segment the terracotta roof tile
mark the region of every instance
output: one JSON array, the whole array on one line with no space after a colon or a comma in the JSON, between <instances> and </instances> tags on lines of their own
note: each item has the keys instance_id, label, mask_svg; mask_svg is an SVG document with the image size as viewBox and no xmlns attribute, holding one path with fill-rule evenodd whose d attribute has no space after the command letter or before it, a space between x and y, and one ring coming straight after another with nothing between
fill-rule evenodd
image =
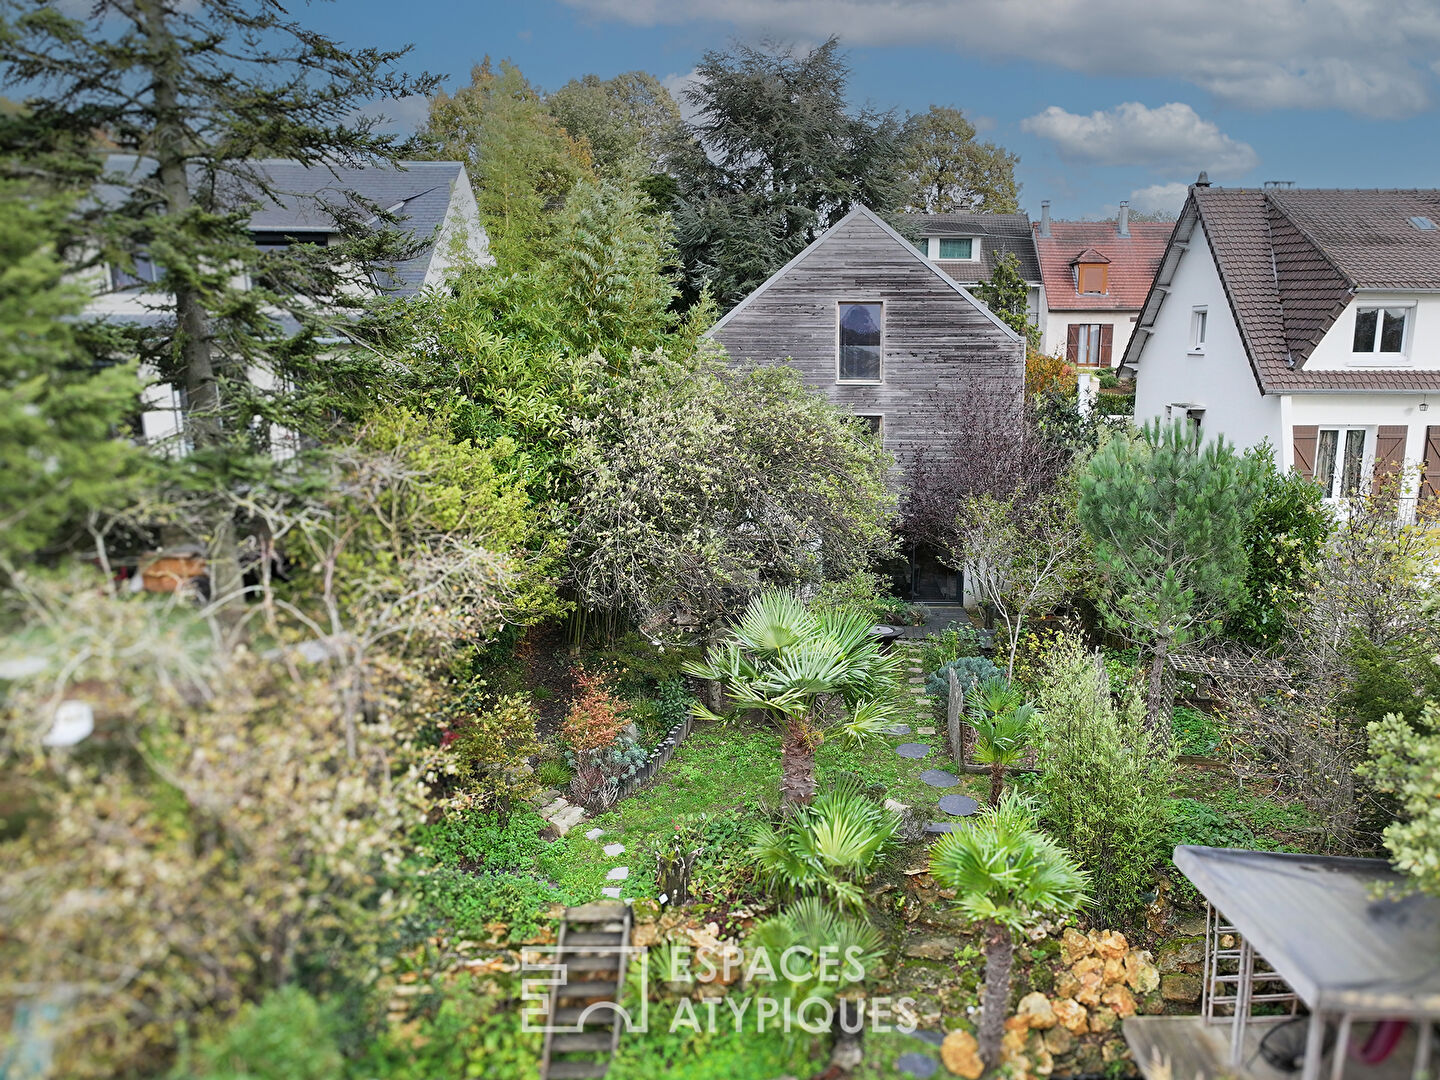
<instances>
[{"instance_id":1,"label":"terracotta roof tile","mask_svg":"<svg viewBox=\"0 0 1440 1080\"><path fill-rule=\"evenodd\" d=\"M1129 226L1130 237L1120 237L1115 222L1081 222L1051 221L1049 237L1039 236L1037 223L1035 240L1046 292L1046 303L1050 310L1105 310L1132 311L1141 309L1174 226L1170 223L1133 222ZM1103 295L1077 294L1073 265L1087 252L1108 259L1107 282L1109 291Z\"/></svg>"}]
</instances>

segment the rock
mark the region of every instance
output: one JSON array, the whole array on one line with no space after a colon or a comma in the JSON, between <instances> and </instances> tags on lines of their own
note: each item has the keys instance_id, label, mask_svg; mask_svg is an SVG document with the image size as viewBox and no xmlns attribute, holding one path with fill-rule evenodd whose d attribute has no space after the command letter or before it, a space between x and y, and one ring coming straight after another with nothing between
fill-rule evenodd
<instances>
[{"instance_id":1,"label":"rock","mask_svg":"<svg viewBox=\"0 0 1440 1080\"><path fill-rule=\"evenodd\" d=\"M1044 1046L1053 1057L1061 1057L1070 1053L1075 1044L1075 1038L1068 1029L1058 1025L1044 1033Z\"/></svg>"},{"instance_id":2,"label":"rock","mask_svg":"<svg viewBox=\"0 0 1440 1080\"><path fill-rule=\"evenodd\" d=\"M927 1080L936 1072L938 1067L933 1057L917 1052L911 1052L900 1055L895 1062L896 1068L903 1073L921 1080Z\"/></svg>"},{"instance_id":3,"label":"rock","mask_svg":"<svg viewBox=\"0 0 1440 1080\"><path fill-rule=\"evenodd\" d=\"M1155 964L1159 971L1164 974L1182 972L1190 965L1196 965L1203 962L1204 952L1204 942L1202 937L1195 939L1173 940L1163 944L1159 948Z\"/></svg>"},{"instance_id":4,"label":"rock","mask_svg":"<svg viewBox=\"0 0 1440 1080\"><path fill-rule=\"evenodd\" d=\"M1055 1066L1053 1055L1042 1046L1034 1053L1029 1055L1033 1064L1033 1072L1039 1076L1050 1076Z\"/></svg>"},{"instance_id":5,"label":"rock","mask_svg":"<svg viewBox=\"0 0 1440 1080\"><path fill-rule=\"evenodd\" d=\"M1143 994L1157 989L1159 985L1160 973L1148 951L1132 949L1125 958L1126 984L1134 991Z\"/></svg>"},{"instance_id":6,"label":"rock","mask_svg":"<svg viewBox=\"0 0 1440 1080\"><path fill-rule=\"evenodd\" d=\"M842 1035L837 1037L831 1054L830 1063L831 1068L838 1068L849 1072L855 1070L863 1061L863 1048L858 1035Z\"/></svg>"},{"instance_id":7,"label":"rock","mask_svg":"<svg viewBox=\"0 0 1440 1080\"><path fill-rule=\"evenodd\" d=\"M1092 953L1094 946L1087 936L1072 928L1066 928L1061 938L1061 959L1063 964L1069 966Z\"/></svg>"},{"instance_id":8,"label":"rock","mask_svg":"<svg viewBox=\"0 0 1440 1080\"><path fill-rule=\"evenodd\" d=\"M1144 1015L1160 1015L1164 1013L1166 1005L1158 989L1143 995L1139 1001L1139 1012Z\"/></svg>"},{"instance_id":9,"label":"rock","mask_svg":"<svg viewBox=\"0 0 1440 1080\"><path fill-rule=\"evenodd\" d=\"M1082 988L1079 980L1070 970L1062 970L1055 975L1053 990L1055 997L1060 998L1074 997Z\"/></svg>"},{"instance_id":10,"label":"rock","mask_svg":"<svg viewBox=\"0 0 1440 1080\"><path fill-rule=\"evenodd\" d=\"M1003 1024L1004 1030L1008 1032L1028 1032L1030 1025L1027 1017L1023 1016L1017 1014L1006 1019Z\"/></svg>"},{"instance_id":11,"label":"rock","mask_svg":"<svg viewBox=\"0 0 1440 1080\"><path fill-rule=\"evenodd\" d=\"M633 926L631 944L635 948L645 948L653 946L659 943L660 937L658 924L651 922L637 923Z\"/></svg>"},{"instance_id":12,"label":"rock","mask_svg":"<svg viewBox=\"0 0 1440 1080\"><path fill-rule=\"evenodd\" d=\"M974 1036L967 1031L959 1030L948 1033L940 1047L941 1058L945 1067L950 1073L972 1080L978 1080L984 1071L984 1066L978 1054L978 1044Z\"/></svg>"},{"instance_id":13,"label":"rock","mask_svg":"<svg viewBox=\"0 0 1440 1080\"><path fill-rule=\"evenodd\" d=\"M1177 933L1184 936L1196 936L1203 937L1206 932L1206 919L1203 915L1179 917L1174 920L1174 928Z\"/></svg>"},{"instance_id":14,"label":"rock","mask_svg":"<svg viewBox=\"0 0 1440 1080\"><path fill-rule=\"evenodd\" d=\"M606 887L601 889L602 895L608 898L617 900L621 898L622 890L618 887Z\"/></svg>"},{"instance_id":15,"label":"rock","mask_svg":"<svg viewBox=\"0 0 1440 1080\"><path fill-rule=\"evenodd\" d=\"M625 848L623 844L617 843L613 843L605 846L602 850L607 857L617 857L625 852Z\"/></svg>"},{"instance_id":16,"label":"rock","mask_svg":"<svg viewBox=\"0 0 1440 1080\"><path fill-rule=\"evenodd\" d=\"M1079 981L1080 989L1074 993L1075 1000L1088 1007L1098 1006L1103 983L1105 961L1094 955L1078 961L1070 970Z\"/></svg>"},{"instance_id":17,"label":"rock","mask_svg":"<svg viewBox=\"0 0 1440 1080\"><path fill-rule=\"evenodd\" d=\"M1050 1001L1043 993L1031 992L1023 997L1018 1004L1016 1018L1023 1018L1030 1029L1047 1030L1057 1025L1057 1019Z\"/></svg>"},{"instance_id":18,"label":"rock","mask_svg":"<svg viewBox=\"0 0 1440 1080\"><path fill-rule=\"evenodd\" d=\"M1202 984L1200 977L1190 974L1177 973L1163 975L1160 984L1161 997L1167 1001L1193 1003L1199 1001L1201 996Z\"/></svg>"},{"instance_id":19,"label":"rock","mask_svg":"<svg viewBox=\"0 0 1440 1080\"><path fill-rule=\"evenodd\" d=\"M567 805L550 819L550 824L557 831L559 835L563 836L571 829L586 819L587 815L581 806Z\"/></svg>"},{"instance_id":20,"label":"rock","mask_svg":"<svg viewBox=\"0 0 1440 1080\"><path fill-rule=\"evenodd\" d=\"M1078 1049L1071 1069L1072 1073L1095 1074L1102 1072L1104 1065L1101 1048L1086 1044L1082 1044Z\"/></svg>"},{"instance_id":21,"label":"rock","mask_svg":"<svg viewBox=\"0 0 1440 1080\"><path fill-rule=\"evenodd\" d=\"M1073 1034L1083 1033L1088 1028L1088 1013L1085 1007L1073 999L1066 998L1056 1001L1052 1007L1059 1024Z\"/></svg>"},{"instance_id":22,"label":"rock","mask_svg":"<svg viewBox=\"0 0 1440 1080\"><path fill-rule=\"evenodd\" d=\"M1123 1019L1134 1015L1137 1010L1137 1003L1130 989L1124 985L1119 985L1110 988L1102 993L1101 1001L1112 1008L1117 1016Z\"/></svg>"},{"instance_id":23,"label":"rock","mask_svg":"<svg viewBox=\"0 0 1440 1080\"><path fill-rule=\"evenodd\" d=\"M1102 933L1092 933L1095 954L1107 960L1113 959L1118 960L1122 959L1129 950L1129 944L1124 935L1116 931L1107 931Z\"/></svg>"},{"instance_id":24,"label":"rock","mask_svg":"<svg viewBox=\"0 0 1440 1080\"><path fill-rule=\"evenodd\" d=\"M1091 1032L1098 1033L1107 1032L1114 1029L1117 1022L1117 1016L1114 1010L1107 1008L1099 1008L1092 1013L1089 1020L1089 1027Z\"/></svg>"},{"instance_id":25,"label":"rock","mask_svg":"<svg viewBox=\"0 0 1440 1080\"><path fill-rule=\"evenodd\" d=\"M548 820L552 818L562 810L569 805L568 801L562 797L556 797L540 809L540 816Z\"/></svg>"},{"instance_id":26,"label":"rock","mask_svg":"<svg viewBox=\"0 0 1440 1080\"><path fill-rule=\"evenodd\" d=\"M937 935L917 938L907 942L903 950L903 954L906 958L932 960L953 960L957 951L964 947L965 942L956 937Z\"/></svg>"},{"instance_id":27,"label":"rock","mask_svg":"<svg viewBox=\"0 0 1440 1080\"><path fill-rule=\"evenodd\" d=\"M604 835L604 830L597 827L589 830L584 834L586 838L592 841L597 841L600 837Z\"/></svg>"},{"instance_id":28,"label":"rock","mask_svg":"<svg viewBox=\"0 0 1440 1080\"><path fill-rule=\"evenodd\" d=\"M1020 1060L1023 1056L1028 1034L1028 1029L1024 1027L1014 1028L1008 1026L1002 1039L1002 1061L1008 1061L1018 1066ZM1025 1071L1017 1067L1016 1072Z\"/></svg>"},{"instance_id":29,"label":"rock","mask_svg":"<svg viewBox=\"0 0 1440 1080\"><path fill-rule=\"evenodd\" d=\"M628 879L629 871L629 867L616 867L607 872L606 879L612 881L623 881Z\"/></svg>"},{"instance_id":30,"label":"rock","mask_svg":"<svg viewBox=\"0 0 1440 1080\"><path fill-rule=\"evenodd\" d=\"M1127 1043L1122 1039L1112 1039L1105 1042L1102 1047L1102 1059L1105 1064L1126 1060L1130 1057Z\"/></svg>"},{"instance_id":31,"label":"rock","mask_svg":"<svg viewBox=\"0 0 1440 1080\"><path fill-rule=\"evenodd\" d=\"M1126 975L1123 960L1111 958L1107 958L1104 963L1102 978L1103 985L1108 986L1123 983Z\"/></svg>"}]
</instances>

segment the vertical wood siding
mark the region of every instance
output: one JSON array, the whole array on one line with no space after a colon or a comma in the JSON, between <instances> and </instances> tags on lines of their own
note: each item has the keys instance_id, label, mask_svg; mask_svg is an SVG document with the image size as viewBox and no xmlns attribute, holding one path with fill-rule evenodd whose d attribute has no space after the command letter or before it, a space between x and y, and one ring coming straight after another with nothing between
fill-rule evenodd
<instances>
[{"instance_id":1,"label":"vertical wood siding","mask_svg":"<svg viewBox=\"0 0 1440 1080\"><path fill-rule=\"evenodd\" d=\"M956 402L970 395L994 396L1018 407L1023 396L1024 346L996 326L985 313L937 277L927 265L863 215L857 214L734 316L715 335L734 361L764 364L787 363L796 368L806 384L824 393L831 401L858 414L883 415L884 443L903 467L921 446L944 447ZM877 385L837 384L837 304L843 301L881 301L884 305L882 382Z\"/></svg>"}]
</instances>

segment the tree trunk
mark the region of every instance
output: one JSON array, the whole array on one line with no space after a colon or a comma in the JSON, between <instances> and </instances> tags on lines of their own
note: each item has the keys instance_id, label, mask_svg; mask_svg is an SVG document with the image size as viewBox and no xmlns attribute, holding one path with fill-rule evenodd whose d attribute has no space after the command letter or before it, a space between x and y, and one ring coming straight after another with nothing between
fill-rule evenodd
<instances>
[{"instance_id":1,"label":"tree trunk","mask_svg":"<svg viewBox=\"0 0 1440 1080\"><path fill-rule=\"evenodd\" d=\"M964 738L962 717L964 697L963 691L953 668L948 668L947 673L948 692L947 699L947 732L950 751L957 766L963 770L966 763L965 759L966 749Z\"/></svg>"},{"instance_id":2,"label":"tree trunk","mask_svg":"<svg viewBox=\"0 0 1440 1080\"><path fill-rule=\"evenodd\" d=\"M984 928L986 965L982 1001L982 1011L978 1032L978 1046L980 1057L988 1069L996 1069L1000 1062L1001 1049L1010 990L1014 950L1013 938L1010 930L999 923L989 921Z\"/></svg>"},{"instance_id":3,"label":"tree trunk","mask_svg":"<svg viewBox=\"0 0 1440 1080\"><path fill-rule=\"evenodd\" d=\"M1171 704L1167 687L1168 673L1169 640L1163 636L1155 641L1149 666L1146 702L1146 725L1152 737L1160 747L1168 747L1172 741L1171 718Z\"/></svg>"},{"instance_id":4,"label":"tree trunk","mask_svg":"<svg viewBox=\"0 0 1440 1080\"><path fill-rule=\"evenodd\" d=\"M147 61L152 78L155 125L152 150L166 217L179 219L194 209L188 174L190 137L185 124L180 85L184 60L180 44L170 30L163 0L139 0L148 51ZM182 362L185 394L183 409L184 436L196 451L222 446L225 435L209 314L201 300L198 290L182 281L180 274L164 273L164 279L173 294L176 318L176 342ZM212 600L226 607L239 601L242 583L233 518L228 508L221 507L211 522L207 561Z\"/></svg>"},{"instance_id":5,"label":"tree trunk","mask_svg":"<svg viewBox=\"0 0 1440 1080\"><path fill-rule=\"evenodd\" d=\"M781 793L782 805L807 804L812 800L815 789L815 747L809 731L803 724L791 723L786 726L782 739L782 764Z\"/></svg>"},{"instance_id":6,"label":"tree trunk","mask_svg":"<svg viewBox=\"0 0 1440 1080\"><path fill-rule=\"evenodd\" d=\"M992 806L999 806L1003 790L1004 774L1004 765L993 761L990 766L990 782L989 801Z\"/></svg>"}]
</instances>

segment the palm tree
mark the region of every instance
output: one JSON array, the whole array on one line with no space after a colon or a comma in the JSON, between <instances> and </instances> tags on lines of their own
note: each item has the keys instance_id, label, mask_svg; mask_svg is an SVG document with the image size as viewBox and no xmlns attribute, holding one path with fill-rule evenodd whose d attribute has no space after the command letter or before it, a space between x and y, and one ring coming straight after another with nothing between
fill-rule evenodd
<instances>
[{"instance_id":1,"label":"palm tree","mask_svg":"<svg viewBox=\"0 0 1440 1080\"><path fill-rule=\"evenodd\" d=\"M686 663L684 670L693 676L722 682L728 694L732 714L754 709L765 713L780 729L782 737L781 799L785 804L809 803L815 788L814 754L829 727L842 737L859 741L879 734L898 702L898 659L880 651L879 641L869 633L873 621L864 614L844 610L812 612L793 594L773 589L756 596L726 638L710 649L704 660ZM720 719L698 704L696 714L713 719Z\"/></svg>"},{"instance_id":2,"label":"palm tree","mask_svg":"<svg viewBox=\"0 0 1440 1080\"><path fill-rule=\"evenodd\" d=\"M989 808L967 829L946 834L931 850L930 871L939 885L957 891L956 903L964 913L982 925L986 966L978 1040L980 1056L988 1068L998 1066L1005 1013L1008 1003L1016 935L1041 918L1072 912L1087 902L1088 876L1070 855L1053 840L1036 829L1034 813L1029 803L1012 792L996 807Z\"/></svg>"},{"instance_id":3,"label":"palm tree","mask_svg":"<svg viewBox=\"0 0 1440 1080\"><path fill-rule=\"evenodd\" d=\"M1005 772L1020 760L1028 748L1032 736L1036 711L1003 676L995 676L979 684L971 694L968 722L976 734L973 754L977 761L990 766L990 805L998 806L1002 795Z\"/></svg>"}]
</instances>

